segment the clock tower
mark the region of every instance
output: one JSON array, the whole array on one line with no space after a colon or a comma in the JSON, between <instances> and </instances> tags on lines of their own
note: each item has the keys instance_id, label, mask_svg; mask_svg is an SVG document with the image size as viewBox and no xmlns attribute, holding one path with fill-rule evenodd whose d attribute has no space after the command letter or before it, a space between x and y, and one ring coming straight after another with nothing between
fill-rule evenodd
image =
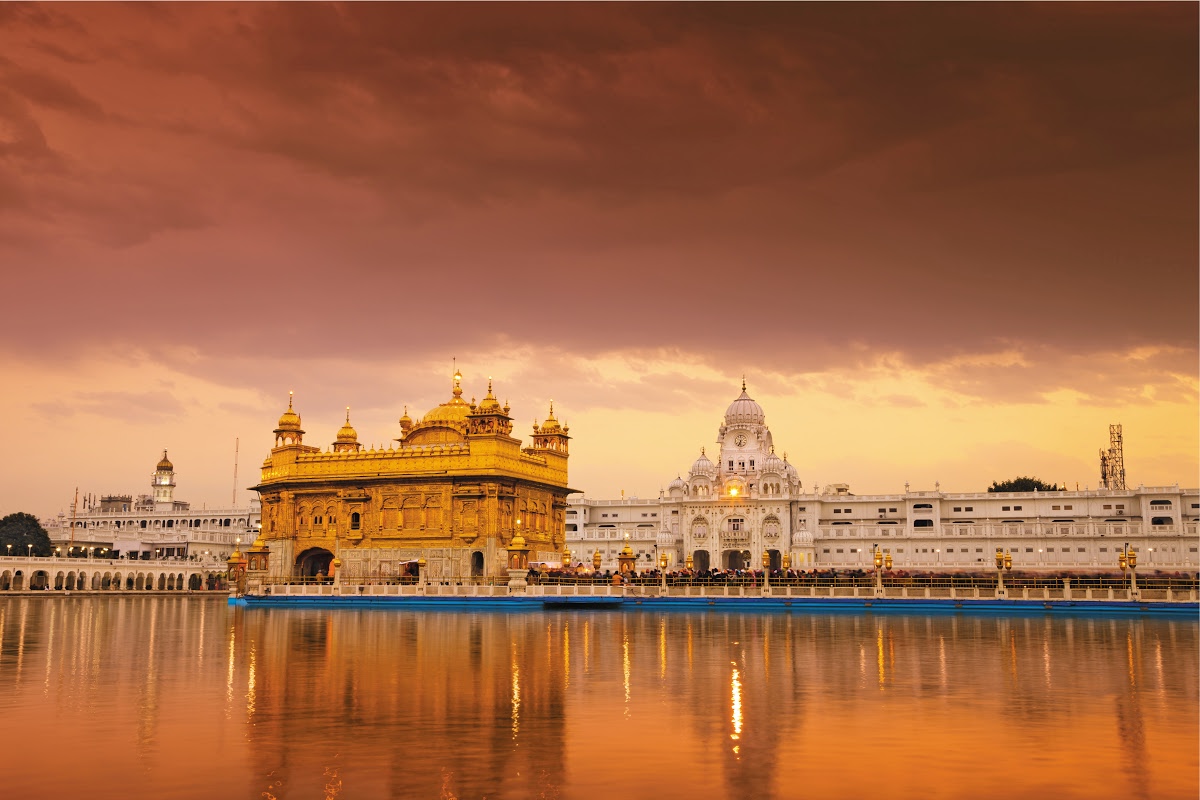
<instances>
[{"instance_id":1,"label":"clock tower","mask_svg":"<svg viewBox=\"0 0 1200 800\"><path fill-rule=\"evenodd\" d=\"M743 379L741 393L727 409L723 424L719 429L717 442L720 446L720 456L716 467L720 477L745 493L756 483L755 479L766 458L772 451L773 443L771 434L765 423L765 415L762 407L749 396Z\"/></svg>"}]
</instances>

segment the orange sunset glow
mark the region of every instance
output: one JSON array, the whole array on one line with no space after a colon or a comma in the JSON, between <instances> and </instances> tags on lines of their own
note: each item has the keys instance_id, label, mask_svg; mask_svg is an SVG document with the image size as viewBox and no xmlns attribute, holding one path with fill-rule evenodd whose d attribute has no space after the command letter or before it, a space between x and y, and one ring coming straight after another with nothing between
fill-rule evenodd
<instances>
[{"instance_id":1,"label":"orange sunset glow","mask_svg":"<svg viewBox=\"0 0 1200 800\"><path fill-rule=\"evenodd\" d=\"M442 5L0 4L0 255L8 301L0 326L7 445L0 512L64 513L76 492L145 492L155 460L168 448L183 498L196 507L247 503L291 390L310 443L328 446L349 412L361 443L387 447L406 408L415 417L449 398L454 367L462 371L464 397L484 397L490 377L525 438L550 407L571 427L570 486L592 497L655 496L712 440L743 379L806 488L841 481L860 494L922 488L969 492L1017 475L1095 488L1110 423L1122 423L1129 485L1196 485L1200 477L1198 45L1196 4Z\"/></svg>"}]
</instances>

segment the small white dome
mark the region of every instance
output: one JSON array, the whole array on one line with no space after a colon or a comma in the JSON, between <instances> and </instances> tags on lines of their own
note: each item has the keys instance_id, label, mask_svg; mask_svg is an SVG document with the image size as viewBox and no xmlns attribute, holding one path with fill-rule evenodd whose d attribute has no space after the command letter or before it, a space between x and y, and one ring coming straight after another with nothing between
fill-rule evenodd
<instances>
[{"instance_id":1,"label":"small white dome","mask_svg":"<svg viewBox=\"0 0 1200 800\"><path fill-rule=\"evenodd\" d=\"M726 410L725 417L725 425L744 424L765 424L765 414L761 406L747 395L744 381L741 393Z\"/></svg>"},{"instance_id":2,"label":"small white dome","mask_svg":"<svg viewBox=\"0 0 1200 800\"><path fill-rule=\"evenodd\" d=\"M762 462L761 471L766 472L785 473L787 466L772 450Z\"/></svg>"},{"instance_id":3,"label":"small white dome","mask_svg":"<svg viewBox=\"0 0 1200 800\"><path fill-rule=\"evenodd\" d=\"M783 464L783 468L786 475L791 479L798 479L798 473L795 467L786 461L786 455Z\"/></svg>"},{"instance_id":4,"label":"small white dome","mask_svg":"<svg viewBox=\"0 0 1200 800\"><path fill-rule=\"evenodd\" d=\"M707 457L703 448L702 449L701 455L693 464L690 470L691 475L701 474L710 475L715 469L714 465Z\"/></svg>"},{"instance_id":5,"label":"small white dome","mask_svg":"<svg viewBox=\"0 0 1200 800\"><path fill-rule=\"evenodd\" d=\"M685 487L685 483L680 476L676 476L678 477L668 485L668 491L675 490L683 490Z\"/></svg>"}]
</instances>

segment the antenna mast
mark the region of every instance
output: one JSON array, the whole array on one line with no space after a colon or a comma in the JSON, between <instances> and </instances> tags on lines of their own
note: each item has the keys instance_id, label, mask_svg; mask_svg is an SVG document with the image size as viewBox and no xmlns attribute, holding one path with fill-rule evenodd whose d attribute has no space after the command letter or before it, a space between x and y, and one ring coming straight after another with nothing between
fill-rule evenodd
<instances>
[{"instance_id":1,"label":"antenna mast","mask_svg":"<svg viewBox=\"0 0 1200 800\"><path fill-rule=\"evenodd\" d=\"M73 547L75 526L77 506L78 504L78 487L76 487L75 493L75 497L72 504L72 510L71 525L69 537L69 548Z\"/></svg>"},{"instance_id":2,"label":"antenna mast","mask_svg":"<svg viewBox=\"0 0 1200 800\"><path fill-rule=\"evenodd\" d=\"M237 507L236 497L237 493L239 449L239 439L235 437L235 460L233 476L232 507L235 508Z\"/></svg>"},{"instance_id":3,"label":"antenna mast","mask_svg":"<svg viewBox=\"0 0 1200 800\"><path fill-rule=\"evenodd\" d=\"M1126 490L1126 477L1123 459L1123 436L1121 424L1110 424L1110 446L1108 451L1100 451L1100 465L1101 473L1100 478L1101 488L1112 490Z\"/></svg>"}]
</instances>

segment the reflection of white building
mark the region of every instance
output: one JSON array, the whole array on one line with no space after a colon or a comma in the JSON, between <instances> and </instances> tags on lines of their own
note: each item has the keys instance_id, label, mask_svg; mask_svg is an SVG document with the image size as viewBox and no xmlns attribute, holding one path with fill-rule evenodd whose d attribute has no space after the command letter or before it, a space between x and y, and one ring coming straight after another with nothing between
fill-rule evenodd
<instances>
[{"instance_id":1,"label":"reflection of white building","mask_svg":"<svg viewBox=\"0 0 1200 800\"><path fill-rule=\"evenodd\" d=\"M1015 569L1115 569L1118 552L1126 543L1139 553L1139 568L1192 569L1198 565L1200 490L1169 487L1055 492L951 494L936 490L884 495L853 495L846 484L833 484L805 492L795 467L777 453L761 406L748 396L743 383L742 392L727 409L717 437L718 451L710 455L704 447L686 475L679 474L657 498L598 501L576 495L569 499L566 538L574 559L588 563L599 550L603 569L615 569L617 554L628 540L642 568L650 569L663 552L675 570L691 556L695 568L761 567L764 552L777 569L786 553L795 569L871 567L873 545L892 555L897 569L991 569L997 547L1011 552Z\"/></svg>"},{"instance_id":2,"label":"reflection of white building","mask_svg":"<svg viewBox=\"0 0 1200 800\"><path fill-rule=\"evenodd\" d=\"M250 542L254 540L260 520L260 510L256 498L248 508L192 509L189 503L173 498L176 485L174 469L165 450L151 479L152 494L102 496L97 505L87 501L72 514L61 513L54 519L44 523L53 544L66 555L69 547L107 557L136 559L196 557L224 561L233 550L237 541Z\"/></svg>"}]
</instances>

